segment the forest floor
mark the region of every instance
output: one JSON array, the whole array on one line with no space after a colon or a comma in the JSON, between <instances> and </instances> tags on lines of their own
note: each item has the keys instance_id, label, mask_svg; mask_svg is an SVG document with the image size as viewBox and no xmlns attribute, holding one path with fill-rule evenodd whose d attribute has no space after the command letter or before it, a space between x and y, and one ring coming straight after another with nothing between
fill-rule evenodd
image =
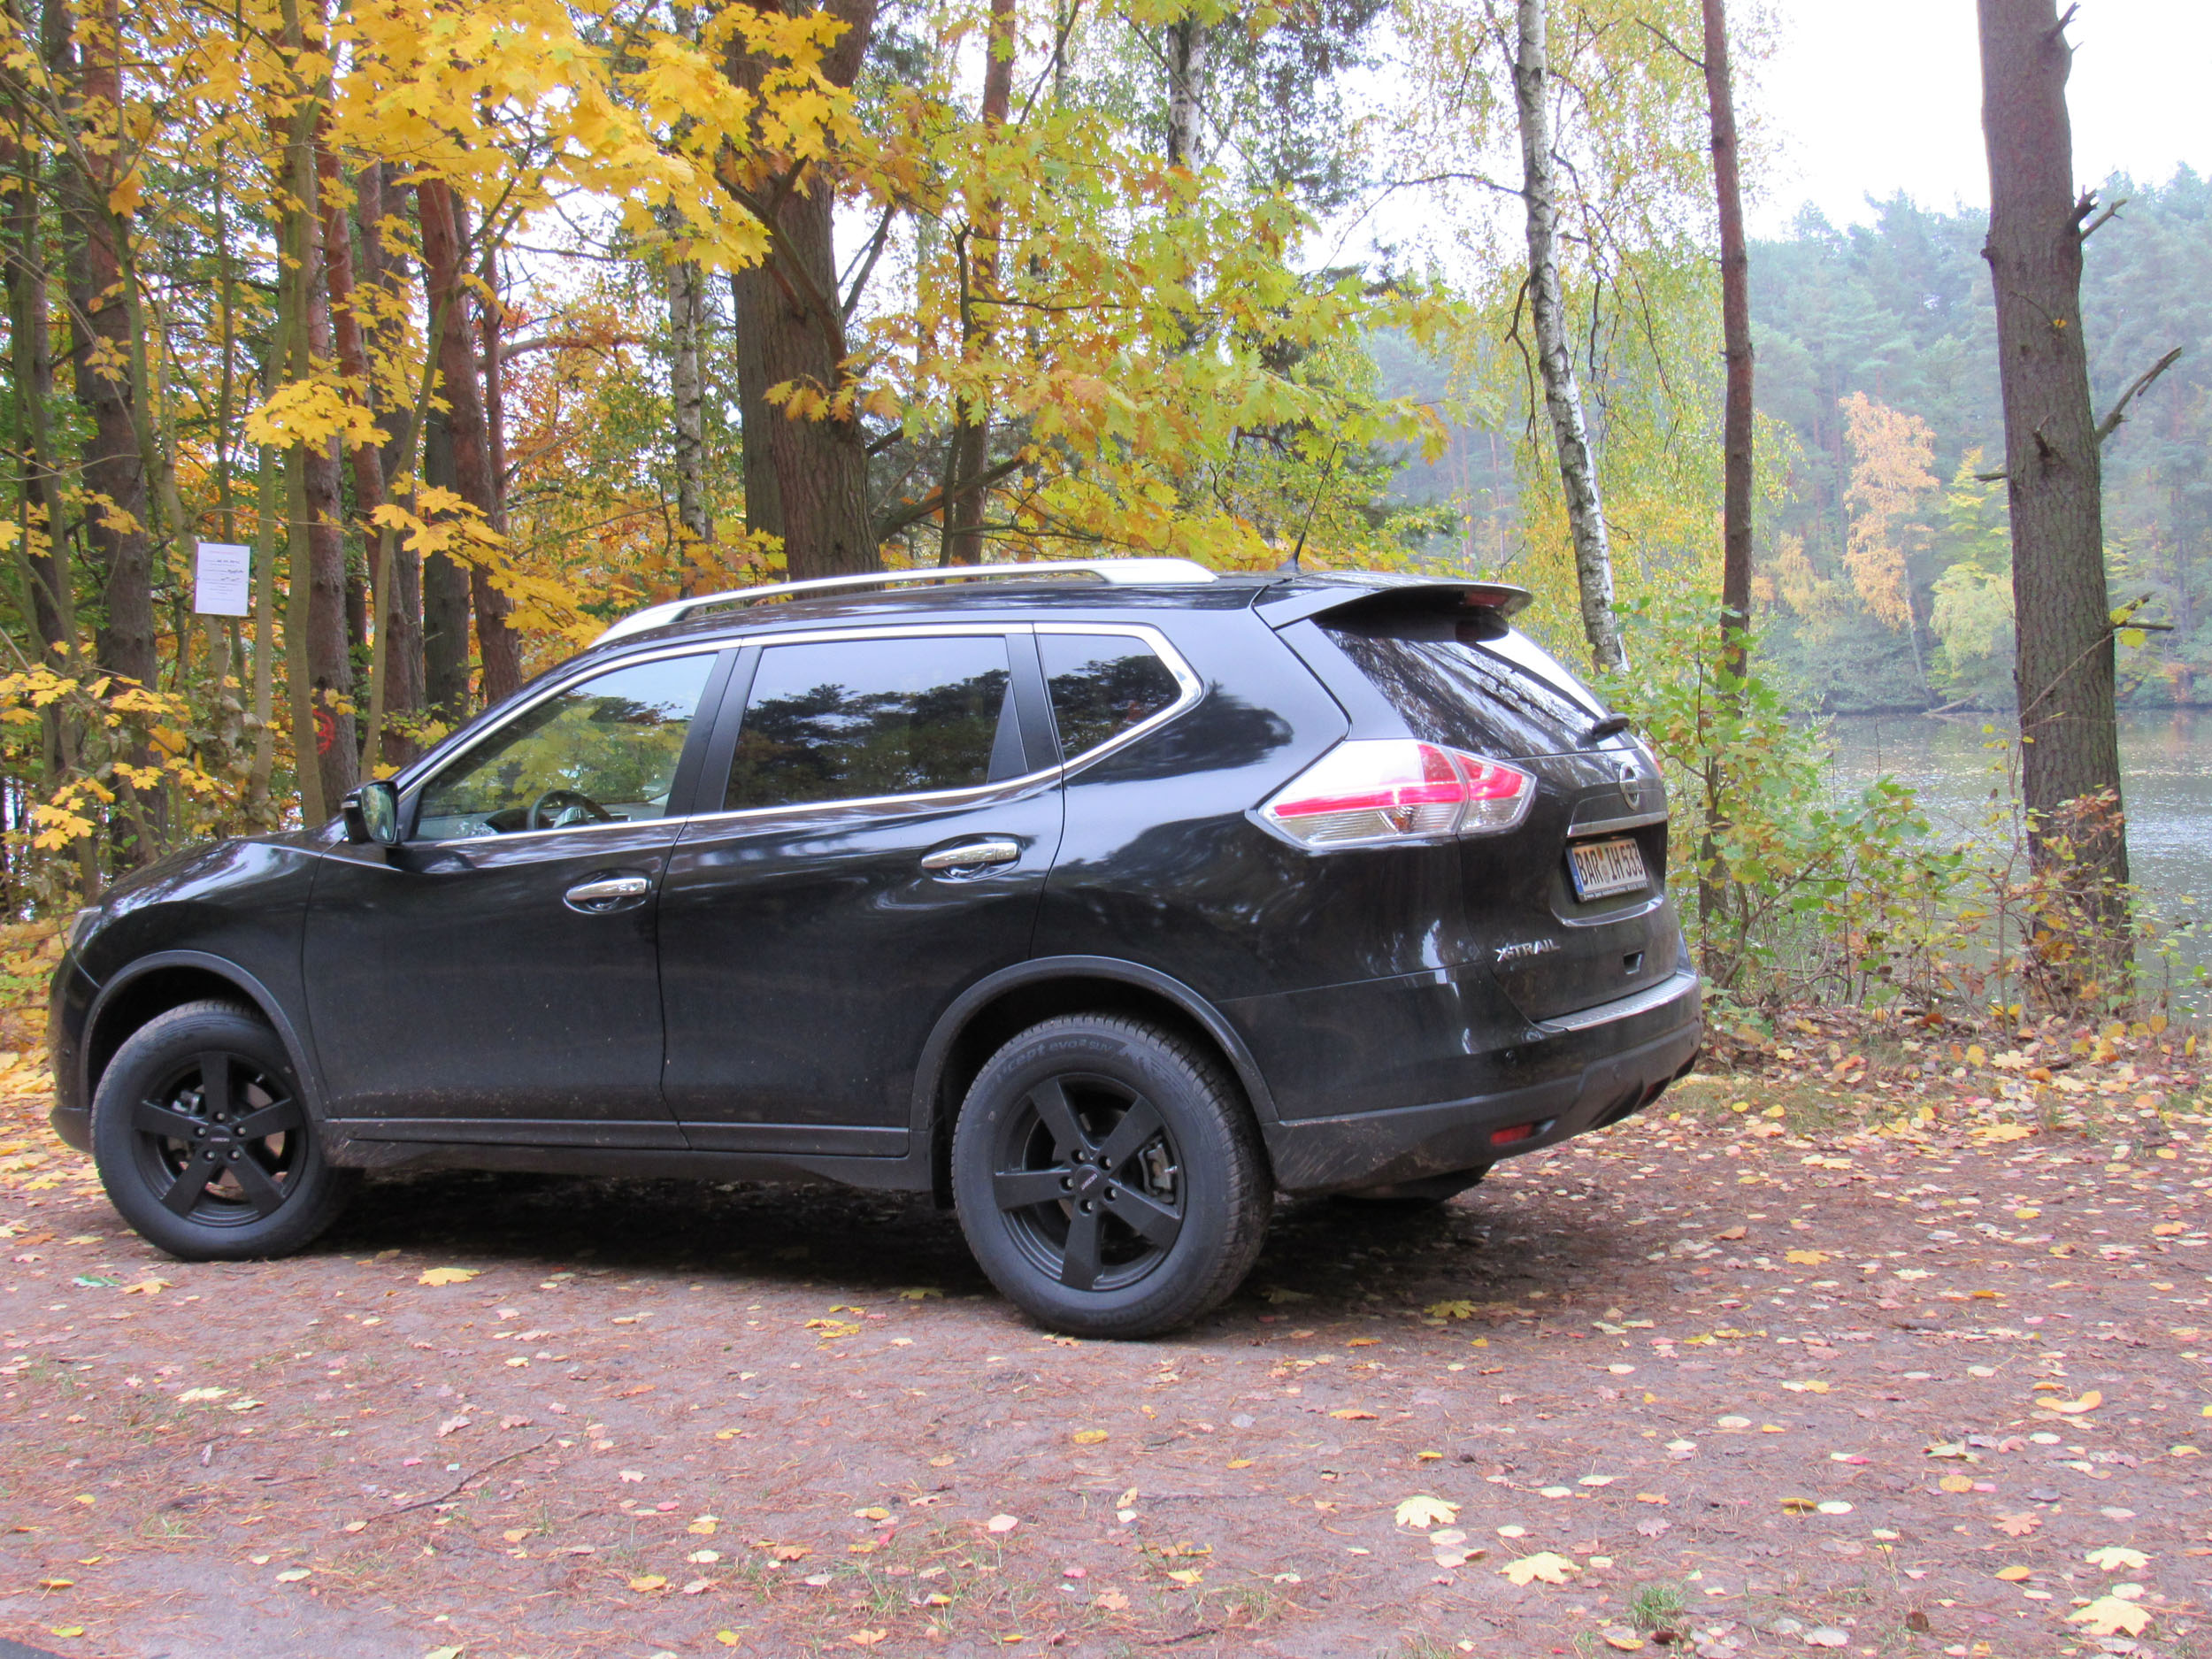
<instances>
[{"instance_id":1,"label":"forest floor","mask_svg":"<svg viewBox=\"0 0 2212 1659\"><path fill-rule=\"evenodd\" d=\"M33 1009L0 1020L0 1634L67 1655L505 1656L869 1654L1698 1655L2212 1655L2212 1119L2179 1033L1987 1048L1804 1021L1622 1126L1500 1169L1448 1206L1411 1217L1286 1202L1248 1288L1194 1330L1156 1342L1091 1344L1045 1334L995 1296L968 1261L954 1219L921 1202L833 1191L445 1174L374 1180L322 1245L287 1262L189 1266L161 1257L120 1225L86 1162L51 1140Z\"/></svg>"}]
</instances>

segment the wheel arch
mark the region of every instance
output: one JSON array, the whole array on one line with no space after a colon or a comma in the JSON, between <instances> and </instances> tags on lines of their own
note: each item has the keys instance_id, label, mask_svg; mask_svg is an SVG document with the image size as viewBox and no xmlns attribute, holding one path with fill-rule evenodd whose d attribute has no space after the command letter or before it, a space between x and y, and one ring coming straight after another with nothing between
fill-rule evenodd
<instances>
[{"instance_id":1,"label":"wheel arch","mask_svg":"<svg viewBox=\"0 0 2212 1659\"><path fill-rule=\"evenodd\" d=\"M1061 956L1032 960L988 976L958 997L940 1018L925 1046L913 1084L912 1120L917 1146L928 1149L933 1192L941 1207L950 1204L950 1129L968 1087L991 1055L1018 1033L1045 1019L1066 1014L1104 1011L1148 1018L1200 1044L1226 1065L1263 1130L1278 1120L1275 1107L1261 1071L1236 1030L1207 1000L1175 978L1141 964L1109 957Z\"/></svg>"},{"instance_id":2,"label":"wheel arch","mask_svg":"<svg viewBox=\"0 0 2212 1659\"><path fill-rule=\"evenodd\" d=\"M83 1099L88 1110L106 1067L130 1036L158 1016L189 1002L212 998L250 1004L278 1033L311 1110L319 1118L319 1087L303 1042L279 1000L255 976L224 958L199 951L173 950L151 954L134 962L104 985L88 1011L81 1055Z\"/></svg>"}]
</instances>

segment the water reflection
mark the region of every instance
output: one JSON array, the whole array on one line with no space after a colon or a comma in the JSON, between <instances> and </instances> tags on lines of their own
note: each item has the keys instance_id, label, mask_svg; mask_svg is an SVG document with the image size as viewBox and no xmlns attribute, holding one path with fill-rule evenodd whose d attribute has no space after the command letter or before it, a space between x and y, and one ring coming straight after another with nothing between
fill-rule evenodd
<instances>
[{"instance_id":1,"label":"water reflection","mask_svg":"<svg viewBox=\"0 0 2212 1659\"><path fill-rule=\"evenodd\" d=\"M2212 896L2212 715L2180 710L2125 712L2120 718L2122 767L2131 874L2136 883L2170 910ZM1915 787L1939 841L2000 844L2013 833L2004 804L2011 795L2002 741L2009 722L1937 719L1923 716L1847 716L1830 722L1835 746L1834 776L1839 787L1854 789L1886 772ZM2184 961L2212 966L2212 936L2184 940Z\"/></svg>"}]
</instances>

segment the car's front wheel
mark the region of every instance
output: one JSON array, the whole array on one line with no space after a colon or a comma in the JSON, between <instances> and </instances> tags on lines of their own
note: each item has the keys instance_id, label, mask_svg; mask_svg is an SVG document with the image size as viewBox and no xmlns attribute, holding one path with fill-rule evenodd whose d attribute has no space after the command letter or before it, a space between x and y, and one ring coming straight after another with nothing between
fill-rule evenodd
<instances>
[{"instance_id":1,"label":"car's front wheel","mask_svg":"<svg viewBox=\"0 0 2212 1659\"><path fill-rule=\"evenodd\" d=\"M1210 1057L1171 1033L1130 1018L1089 1014L1047 1020L1013 1038L986 1064L970 1090L954 1129L952 1184L960 1224L979 1265L1005 1295L1044 1324L1072 1334L1138 1339L1184 1325L1225 1300L1248 1272L1263 1244L1273 1194L1256 1131L1233 1087Z\"/></svg>"},{"instance_id":2,"label":"car's front wheel","mask_svg":"<svg viewBox=\"0 0 2212 1659\"><path fill-rule=\"evenodd\" d=\"M124 1042L101 1077L93 1111L94 1156L104 1187L119 1212L142 1237L174 1256L188 1260L235 1260L282 1256L303 1248L336 1219L355 1184L355 1172L327 1165L282 1042L266 1024L236 1004L209 1001L183 1005L155 1018Z\"/></svg>"}]
</instances>

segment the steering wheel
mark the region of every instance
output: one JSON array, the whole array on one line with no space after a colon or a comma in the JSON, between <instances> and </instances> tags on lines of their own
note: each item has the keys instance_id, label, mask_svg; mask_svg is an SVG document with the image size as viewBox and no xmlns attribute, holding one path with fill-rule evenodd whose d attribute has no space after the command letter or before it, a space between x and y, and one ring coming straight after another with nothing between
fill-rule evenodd
<instances>
[{"instance_id":1,"label":"steering wheel","mask_svg":"<svg viewBox=\"0 0 2212 1659\"><path fill-rule=\"evenodd\" d=\"M557 787L547 791L536 799L530 807L525 826L530 830L554 827L551 818L547 815L549 807L556 813L579 808L595 822L615 822L615 817L581 792L564 787Z\"/></svg>"}]
</instances>

